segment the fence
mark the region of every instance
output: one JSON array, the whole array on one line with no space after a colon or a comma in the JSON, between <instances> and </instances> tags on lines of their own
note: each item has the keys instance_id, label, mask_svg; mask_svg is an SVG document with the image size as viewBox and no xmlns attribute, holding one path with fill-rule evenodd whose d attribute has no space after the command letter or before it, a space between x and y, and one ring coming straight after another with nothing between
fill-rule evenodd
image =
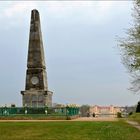
<instances>
[{"instance_id":1,"label":"fence","mask_svg":"<svg viewBox=\"0 0 140 140\"><path fill-rule=\"evenodd\" d=\"M28 114L33 115L37 114L41 115L42 114L50 116L74 116L79 114L79 108L77 107L50 107L52 108L48 107L37 107L39 108L31 107L0 107L0 116L4 116L19 115L26 115Z\"/></svg>"}]
</instances>

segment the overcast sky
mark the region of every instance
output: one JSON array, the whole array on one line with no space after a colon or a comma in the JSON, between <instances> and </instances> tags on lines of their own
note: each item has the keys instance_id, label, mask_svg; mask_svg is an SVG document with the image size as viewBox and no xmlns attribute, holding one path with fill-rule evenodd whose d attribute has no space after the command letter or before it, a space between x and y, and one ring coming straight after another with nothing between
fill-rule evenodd
<instances>
[{"instance_id":1,"label":"overcast sky","mask_svg":"<svg viewBox=\"0 0 140 140\"><path fill-rule=\"evenodd\" d=\"M0 105L2 105L14 103L19 106L22 104L20 91L25 89L25 77L27 61L28 41L29 37L30 17L32 9L38 9L40 13L42 30L46 61L49 90L54 91L53 102L68 104L67 103L85 104L96 105L94 104L103 105L135 105L140 98L140 95L135 95L128 90L130 86L130 78L124 67L121 63L121 59L117 47L117 36L125 36L125 29L130 27L132 20L131 14L133 5L132 1L87 1L79 1L75 2L69 1L46 1L42 2L36 1L25 2L23 1L19 2L1 1L0 4L0 75Z\"/></svg>"}]
</instances>

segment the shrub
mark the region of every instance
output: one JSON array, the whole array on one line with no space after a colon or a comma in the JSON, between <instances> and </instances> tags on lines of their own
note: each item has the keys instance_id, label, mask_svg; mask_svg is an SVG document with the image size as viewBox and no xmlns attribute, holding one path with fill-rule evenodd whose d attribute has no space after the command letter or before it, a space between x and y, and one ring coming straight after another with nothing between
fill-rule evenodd
<instances>
[{"instance_id":1,"label":"shrub","mask_svg":"<svg viewBox=\"0 0 140 140\"><path fill-rule=\"evenodd\" d=\"M134 112L129 112L129 116L131 116L133 113Z\"/></svg>"},{"instance_id":2,"label":"shrub","mask_svg":"<svg viewBox=\"0 0 140 140\"><path fill-rule=\"evenodd\" d=\"M136 113L139 113L140 111L140 101L139 101L136 108Z\"/></svg>"},{"instance_id":3,"label":"shrub","mask_svg":"<svg viewBox=\"0 0 140 140\"><path fill-rule=\"evenodd\" d=\"M121 112L117 112L117 118L122 118L122 116Z\"/></svg>"}]
</instances>

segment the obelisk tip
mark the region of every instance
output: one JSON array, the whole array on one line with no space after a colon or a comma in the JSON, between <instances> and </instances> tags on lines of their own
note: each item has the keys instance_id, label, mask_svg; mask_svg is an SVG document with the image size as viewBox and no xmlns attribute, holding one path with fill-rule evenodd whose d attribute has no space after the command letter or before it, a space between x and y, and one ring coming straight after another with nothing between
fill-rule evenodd
<instances>
[{"instance_id":1,"label":"obelisk tip","mask_svg":"<svg viewBox=\"0 0 140 140\"><path fill-rule=\"evenodd\" d=\"M39 13L37 9L33 9L32 12L34 11L35 12Z\"/></svg>"},{"instance_id":2,"label":"obelisk tip","mask_svg":"<svg viewBox=\"0 0 140 140\"><path fill-rule=\"evenodd\" d=\"M33 9L31 12L31 19L35 20L33 21L38 21L39 19L39 13L37 9Z\"/></svg>"}]
</instances>

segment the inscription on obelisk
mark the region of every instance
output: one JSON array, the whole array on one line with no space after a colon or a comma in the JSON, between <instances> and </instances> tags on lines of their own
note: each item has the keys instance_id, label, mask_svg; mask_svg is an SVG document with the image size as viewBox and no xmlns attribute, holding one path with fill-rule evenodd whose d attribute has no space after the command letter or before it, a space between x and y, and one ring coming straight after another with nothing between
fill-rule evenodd
<instances>
[{"instance_id":1,"label":"inscription on obelisk","mask_svg":"<svg viewBox=\"0 0 140 140\"><path fill-rule=\"evenodd\" d=\"M29 38L28 53L27 65L26 78L26 82L25 91L21 91L22 97L23 106L34 107L42 107L47 105L48 106L52 106L52 92L48 90L47 76L46 69L44 54L43 44L42 37L41 29L39 12L36 10L32 10L31 13L30 32Z\"/></svg>"}]
</instances>

